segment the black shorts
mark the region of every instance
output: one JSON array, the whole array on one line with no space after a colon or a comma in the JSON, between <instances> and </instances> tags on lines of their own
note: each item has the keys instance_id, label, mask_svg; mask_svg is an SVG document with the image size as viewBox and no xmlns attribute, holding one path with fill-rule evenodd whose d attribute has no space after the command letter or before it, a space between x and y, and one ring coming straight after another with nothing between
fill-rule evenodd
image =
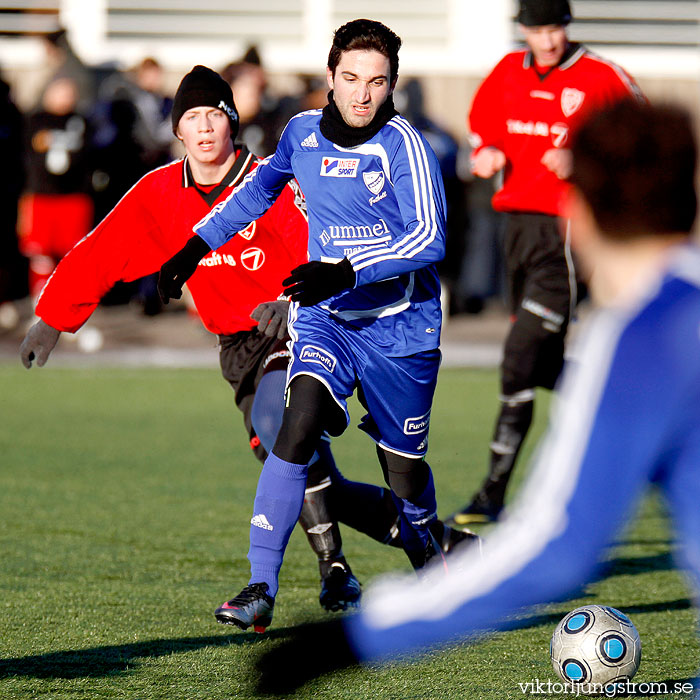
<instances>
[{"instance_id":1,"label":"black shorts","mask_svg":"<svg viewBox=\"0 0 700 700\"><path fill-rule=\"evenodd\" d=\"M540 214L511 213L506 216L505 246L509 304L513 322L505 345L502 372L502 393L509 395L538 386L552 389L563 365L565 335L569 321L577 302L578 288L574 263L568 244L560 232L560 221L555 217Z\"/></svg>"},{"instance_id":2,"label":"black shorts","mask_svg":"<svg viewBox=\"0 0 700 700\"><path fill-rule=\"evenodd\" d=\"M265 459L266 453L252 426L251 414L255 393L262 377L268 372L279 370L286 372L290 357L286 339L280 340L275 336L268 337L254 329L249 331L241 331L233 335L219 335L220 351L219 357L222 375L231 385L235 393L236 404L243 413L245 427L249 434L251 447L260 461Z\"/></svg>"}]
</instances>

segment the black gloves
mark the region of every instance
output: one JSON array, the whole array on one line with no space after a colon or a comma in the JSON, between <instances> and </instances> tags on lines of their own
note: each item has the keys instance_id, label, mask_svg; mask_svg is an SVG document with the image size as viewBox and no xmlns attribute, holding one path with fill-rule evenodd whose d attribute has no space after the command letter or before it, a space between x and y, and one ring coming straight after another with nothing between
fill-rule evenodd
<instances>
[{"instance_id":1,"label":"black gloves","mask_svg":"<svg viewBox=\"0 0 700 700\"><path fill-rule=\"evenodd\" d=\"M311 679L339 669L357 665L358 661L351 650L344 633L341 619L306 624L293 629L288 637L269 651L262 654L255 663L259 678L257 690L259 694L276 694L292 698L295 690Z\"/></svg>"},{"instance_id":2,"label":"black gloves","mask_svg":"<svg viewBox=\"0 0 700 700\"><path fill-rule=\"evenodd\" d=\"M317 261L313 261L302 264L291 271L291 275L283 281L285 295L291 296L292 301L299 302L301 306L312 306L339 293L344 290L355 286L356 276L351 264L346 257L338 264Z\"/></svg>"},{"instance_id":3,"label":"black gloves","mask_svg":"<svg viewBox=\"0 0 700 700\"><path fill-rule=\"evenodd\" d=\"M42 367L46 362L51 352L55 346L60 336L60 332L40 319L28 331L20 347L20 358L25 368L29 369L32 365L32 361L36 358L37 366Z\"/></svg>"},{"instance_id":4,"label":"black gloves","mask_svg":"<svg viewBox=\"0 0 700 700\"><path fill-rule=\"evenodd\" d=\"M189 239L185 246L161 267L159 274L157 287L159 295L163 303L167 304L170 298L179 299L182 295L182 287L195 271L200 260L211 250L208 244L200 237L196 235Z\"/></svg>"}]
</instances>

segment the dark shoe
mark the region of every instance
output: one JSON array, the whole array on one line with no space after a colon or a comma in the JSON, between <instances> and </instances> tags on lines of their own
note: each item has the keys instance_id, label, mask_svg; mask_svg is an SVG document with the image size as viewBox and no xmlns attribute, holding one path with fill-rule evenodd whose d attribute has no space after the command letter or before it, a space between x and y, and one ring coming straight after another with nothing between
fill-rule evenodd
<instances>
[{"instance_id":1,"label":"dark shoe","mask_svg":"<svg viewBox=\"0 0 700 700\"><path fill-rule=\"evenodd\" d=\"M468 529L468 525L496 522L502 509L502 506L476 498L461 510L454 513L445 520L445 524L453 528L460 530Z\"/></svg>"},{"instance_id":2,"label":"dark shoe","mask_svg":"<svg viewBox=\"0 0 700 700\"><path fill-rule=\"evenodd\" d=\"M274 598L267 594L268 583L255 583L245 587L237 596L218 607L215 612L215 617L220 623L235 625L242 629L247 629L252 624L255 632L262 633L271 624L274 605Z\"/></svg>"},{"instance_id":3,"label":"dark shoe","mask_svg":"<svg viewBox=\"0 0 700 700\"><path fill-rule=\"evenodd\" d=\"M360 606L361 588L359 581L352 573L349 566L341 562L334 562L330 567L327 575L322 579L319 600L322 607L326 610L334 612Z\"/></svg>"},{"instance_id":4,"label":"dark shoe","mask_svg":"<svg viewBox=\"0 0 700 700\"><path fill-rule=\"evenodd\" d=\"M458 546L471 542L481 547L481 537L468 530L458 530L450 527L438 520L428 531L429 538L421 557L414 555L409 557L415 569L420 572L429 563L439 563L446 574L450 572L450 559L449 554Z\"/></svg>"},{"instance_id":5,"label":"dark shoe","mask_svg":"<svg viewBox=\"0 0 700 700\"><path fill-rule=\"evenodd\" d=\"M478 535L466 528L462 529L455 529L445 524L441 541L442 551L446 554L450 553L457 545L466 546L466 543L478 544L481 547L481 539Z\"/></svg>"}]
</instances>

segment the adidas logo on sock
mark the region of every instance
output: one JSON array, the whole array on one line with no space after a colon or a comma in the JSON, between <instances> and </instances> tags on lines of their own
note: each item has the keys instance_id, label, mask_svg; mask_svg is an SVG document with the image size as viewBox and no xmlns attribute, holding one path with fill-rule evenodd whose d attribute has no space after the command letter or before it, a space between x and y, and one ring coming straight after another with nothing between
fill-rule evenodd
<instances>
[{"instance_id":1,"label":"adidas logo on sock","mask_svg":"<svg viewBox=\"0 0 700 700\"><path fill-rule=\"evenodd\" d=\"M259 514L253 516L250 522L254 526L258 527L262 529L272 531L274 528L269 522L264 514Z\"/></svg>"},{"instance_id":2,"label":"adidas logo on sock","mask_svg":"<svg viewBox=\"0 0 700 700\"><path fill-rule=\"evenodd\" d=\"M312 132L309 136L302 141L300 145L303 147L318 148L319 144L317 140L315 132Z\"/></svg>"}]
</instances>

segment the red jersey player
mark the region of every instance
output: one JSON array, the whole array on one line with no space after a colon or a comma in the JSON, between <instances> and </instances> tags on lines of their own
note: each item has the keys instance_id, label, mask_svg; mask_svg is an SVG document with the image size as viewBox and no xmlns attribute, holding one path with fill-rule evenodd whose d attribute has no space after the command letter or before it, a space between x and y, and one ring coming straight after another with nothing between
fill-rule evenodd
<instances>
[{"instance_id":1,"label":"red jersey player","mask_svg":"<svg viewBox=\"0 0 700 700\"><path fill-rule=\"evenodd\" d=\"M532 421L535 387L553 388L563 365L565 334L577 297L577 280L569 247L567 226L558 223L571 165L569 146L572 136L590 113L625 98L644 99L632 78L618 66L569 41L566 29L572 14L567 0L521 0L518 18L527 47L506 55L478 88L468 117L474 151L471 165L476 176L489 178L503 169L503 185L493 198L493 208L506 214L505 248L512 324L505 343L501 374L501 408L492 440L490 472L470 504L446 521L459 527L471 523L495 520L502 509L506 487L519 451Z\"/></svg>"},{"instance_id":2,"label":"red jersey player","mask_svg":"<svg viewBox=\"0 0 700 700\"><path fill-rule=\"evenodd\" d=\"M172 116L173 130L185 147L185 158L153 170L136 183L97 227L63 258L41 293L35 311L40 320L30 329L20 348L21 360L28 369L34 359L43 366L62 332L78 331L116 281L130 281L157 271L192 235L192 226L226 198L259 161L245 148L233 144L239 124L230 86L214 71L199 65L183 78L175 97ZM204 257L188 284L204 326L219 336L221 373L232 386L257 458L264 459L282 419L284 386L289 353L286 347L286 302L269 302L277 298L291 269L306 260L308 231L303 196L293 180L269 211L225 245ZM300 521L319 560L322 582L320 602L329 611L359 604L360 586L343 557L337 521L328 513L380 541L398 546L397 513L387 489L345 480L335 467L328 443L322 441L310 474ZM250 318L253 311L260 324Z\"/></svg>"}]
</instances>

